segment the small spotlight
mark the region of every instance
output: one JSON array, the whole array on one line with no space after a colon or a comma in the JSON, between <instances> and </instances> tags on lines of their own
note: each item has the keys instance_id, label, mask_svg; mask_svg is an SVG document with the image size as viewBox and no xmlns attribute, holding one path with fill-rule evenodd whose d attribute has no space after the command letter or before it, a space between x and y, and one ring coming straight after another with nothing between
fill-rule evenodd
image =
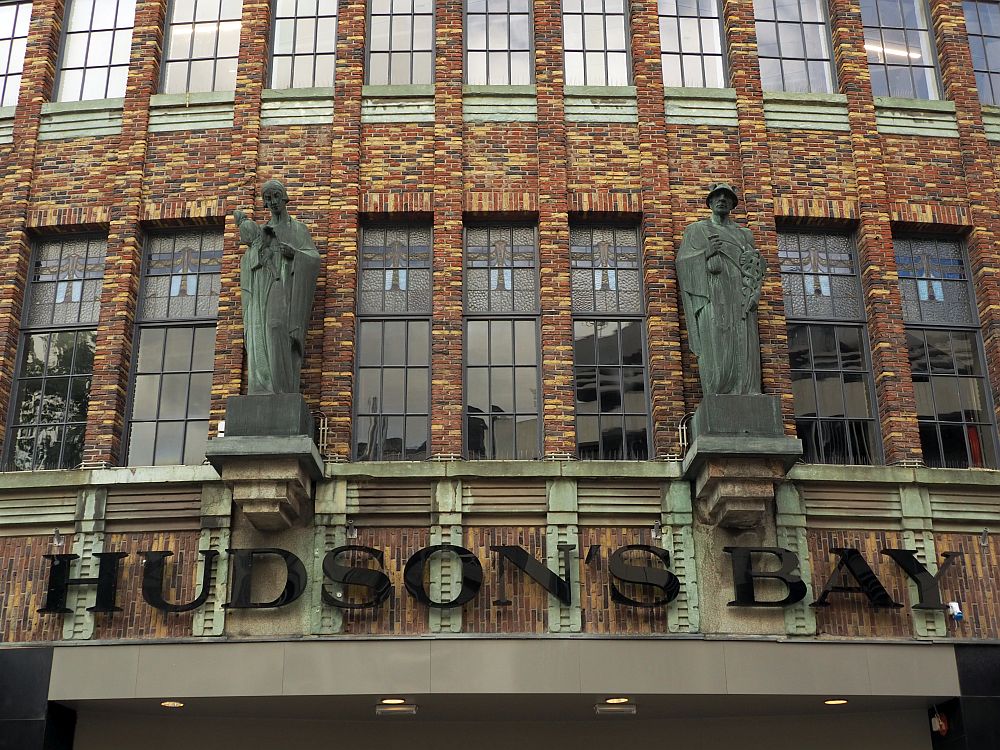
<instances>
[{"instance_id":1,"label":"small spotlight","mask_svg":"<svg viewBox=\"0 0 1000 750\"><path fill-rule=\"evenodd\" d=\"M618 704L627 704L631 700L627 697L611 697L606 699L604 703L613 705Z\"/></svg>"},{"instance_id":2,"label":"small spotlight","mask_svg":"<svg viewBox=\"0 0 1000 750\"><path fill-rule=\"evenodd\" d=\"M347 539L357 539L358 535L358 531L352 519L347 519L345 534Z\"/></svg>"},{"instance_id":3,"label":"small spotlight","mask_svg":"<svg viewBox=\"0 0 1000 750\"><path fill-rule=\"evenodd\" d=\"M399 698L384 698L381 700L381 704L386 705L400 705L405 704L405 699Z\"/></svg>"},{"instance_id":4,"label":"small spotlight","mask_svg":"<svg viewBox=\"0 0 1000 750\"><path fill-rule=\"evenodd\" d=\"M595 714L602 716L628 716L637 714L637 707L632 704L609 704L595 704Z\"/></svg>"},{"instance_id":5,"label":"small spotlight","mask_svg":"<svg viewBox=\"0 0 1000 750\"><path fill-rule=\"evenodd\" d=\"M414 704L398 704L394 705L376 705L375 710L376 716L412 716L416 715L418 707Z\"/></svg>"},{"instance_id":6,"label":"small spotlight","mask_svg":"<svg viewBox=\"0 0 1000 750\"><path fill-rule=\"evenodd\" d=\"M180 708L186 705L182 702L173 700L168 700L164 701L161 701L160 706L167 708Z\"/></svg>"},{"instance_id":7,"label":"small spotlight","mask_svg":"<svg viewBox=\"0 0 1000 750\"><path fill-rule=\"evenodd\" d=\"M844 699L829 699L824 701L824 704L832 706L844 705L848 703L848 700Z\"/></svg>"}]
</instances>

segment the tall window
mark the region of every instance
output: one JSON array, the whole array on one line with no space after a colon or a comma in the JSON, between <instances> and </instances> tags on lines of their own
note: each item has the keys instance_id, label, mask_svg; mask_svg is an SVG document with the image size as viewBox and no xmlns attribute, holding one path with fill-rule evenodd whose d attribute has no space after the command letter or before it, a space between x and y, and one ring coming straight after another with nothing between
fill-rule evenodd
<instances>
[{"instance_id":1,"label":"tall window","mask_svg":"<svg viewBox=\"0 0 1000 750\"><path fill-rule=\"evenodd\" d=\"M16 106L23 69L26 43L32 7L32 2L21 2L0 5L0 107Z\"/></svg>"},{"instance_id":2,"label":"tall window","mask_svg":"<svg viewBox=\"0 0 1000 750\"><path fill-rule=\"evenodd\" d=\"M204 459L207 436L222 252L222 234L215 229L159 235L147 238L142 291L138 317L138 340L128 450L128 465L199 464Z\"/></svg>"},{"instance_id":3,"label":"tall window","mask_svg":"<svg viewBox=\"0 0 1000 750\"><path fill-rule=\"evenodd\" d=\"M168 93L226 91L235 90L241 24L242 0L173 0L167 33L162 91Z\"/></svg>"},{"instance_id":4,"label":"tall window","mask_svg":"<svg viewBox=\"0 0 1000 750\"><path fill-rule=\"evenodd\" d=\"M638 232L635 228L604 228L576 227L571 230L572 298L574 326L577 455L582 459L611 459L644 460L649 455L649 421Z\"/></svg>"},{"instance_id":5,"label":"tall window","mask_svg":"<svg viewBox=\"0 0 1000 750\"><path fill-rule=\"evenodd\" d=\"M812 463L861 464L878 463L881 459L874 405L874 392L861 289L853 244L848 236L792 232L780 232L779 247L786 316L788 320L788 343L797 432L803 443L805 460Z\"/></svg>"},{"instance_id":6,"label":"tall window","mask_svg":"<svg viewBox=\"0 0 1000 750\"><path fill-rule=\"evenodd\" d=\"M6 467L16 470L75 468L81 461L95 347L95 334L105 262L106 239L75 238L41 243L35 249L24 308L19 364L14 385Z\"/></svg>"},{"instance_id":7,"label":"tall window","mask_svg":"<svg viewBox=\"0 0 1000 750\"><path fill-rule=\"evenodd\" d=\"M628 53L627 16L625 0L563 0L563 12L566 85L608 86L623 86L630 84Z\"/></svg>"},{"instance_id":8,"label":"tall window","mask_svg":"<svg viewBox=\"0 0 1000 750\"><path fill-rule=\"evenodd\" d=\"M669 87L697 87L720 88L726 85L725 80L722 35L721 3L717 0L659 0L658 5L663 83Z\"/></svg>"},{"instance_id":9,"label":"tall window","mask_svg":"<svg viewBox=\"0 0 1000 750\"><path fill-rule=\"evenodd\" d=\"M466 338L465 428L467 456L471 459L536 459L540 457L540 399L538 322L539 304L536 231L529 227L491 226L466 228L466 273L465 280Z\"/></svg>"},{"instance_id":10,"label":"tall window","mask_svg":"<svg viewBox=\"0 0 1000 750\"><path fill-rule=\"evenodd\" d=\"M865 42L874 95L929 99L940 98L935 61L934 41L929 26L926 0L863 0L861 4L862 16L865 29Z\"/></svg>"},{"instance_id":11,"label":"tall window","mask_svg":"<svg viewBox=\"0 0 1000 750\"><path fill-rule=\"evenodd\" d=\"M337 21L337 0L276 0L270 81L270 88L289 88L332 87L334 79Z\"/></svg>"},{"instance_id":12,"label":"tall window","mask_svg":"<svg viewBox=\"0 0 1000 750\"><path fill-rule=\"evenodd\" d=\"M428 84L433 82L434 27L433 0L371 0L370 9L368 47L367 83L376 85L385 84Z\"/></svg>"},{"instance_id":13,"label":"tall window","mask_svg":"<svg viewBox=\"0 0 1000 750\"><path fill-rule=\"evenodd\" d=\"M894 244L899 274L924 463L934 467L997 467L997 462L992 407L983 365L984 359L973 295L961 243L950 240L896 238Z\"/></svg>"},{"instance_id":14,"label":"tall window","mask_svg":"<svg viewBox=\"0 0 1000 750\"><path fill-rule=\"evenodd\" d=\"M135 0L70 0L67 6L65 38L60 58L56 97L58 101L74 101L125 97L135 10Z\"/></svg>"},{"instance_id":15,"label":"tall window","mask_svg":"<svg viewBox=\"0 0 1000 750\"><path fill-rule=\"evenodd\" d=\"M466 15L466 77L469 84L516 85L529 84L533 81L531 43L531 5L529 0L468 0Z\"/></svg>"},{"instance_id":16,"label":"tall window","mask_svg":"<svg viewBox=\"0 0 1000 750\"><path fill-rule=\"evenodd\" d=\"M967 0L963 3L968 37L980 100L984 103L996 105L1000 102L1000 4L983 0Z\"/></svg>"},{"instance_id":17,"label":"tall window","mask_svg":"<svg viewBox=\"0 0 1000 750\"><path fill-rule=\"evenodd\" d=\"M828 93L833 91L833 77L830 35L827 24L825 0L754 0L759 62L763 89L769 91Z\"/></svg>"},{"instance_id":18,"label":"tall window","mask_svg":"<svg viewBox=\"0 0 1000 750\"><path fill-rule=\"evenodd\" d=\"M358 370L355 394L354 455L357 460L420 460L428 458L429 442L431 267L431 227L371 227L364 230L358 307L359 319Z\"/></svg>"}]
</instances>

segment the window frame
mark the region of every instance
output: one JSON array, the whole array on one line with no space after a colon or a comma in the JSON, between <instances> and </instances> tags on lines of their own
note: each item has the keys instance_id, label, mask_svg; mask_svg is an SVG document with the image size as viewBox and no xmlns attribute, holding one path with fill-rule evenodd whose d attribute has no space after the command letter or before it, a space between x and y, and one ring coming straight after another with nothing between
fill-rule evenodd
<instances>
[{"instance_id":1,"label":"window frame","mask_svg":"<svg viewBox=\"0 0 1000 750\"><path fill-rule=\"evenodd\" d=\"M23 84L24 63L22 59L21 70L17 73L11 73L9 68L10 64L10 50L8 54L5 66L0 74L0 106L4 106L3 102L7 97L7 89L10 77L18 76L18 84L13 103L5 106L17 107L19 101L20 91ZM28 13L27 29L24 37L14 36L16 27L12 27L10 40L13 47L13 40L25 39L25 59L27 59L27 45L30 34L30 26L35 10L34 6L38 0L0 0L0 6L10 6L15 7L15 25L21 11L19 6L26 5L32 6Z\"/></svg>"},{"instance_id":2,"label":"window frame","mask_svg":"<svg viewBox=\"0 0 1000 750\"><path fill-rule=\"evenodd\" d=\"M910 72L911 83L915 83L912 70L916 67L921 69L930 68L933 72L933 78L936 89L934 97L902 97L889 91L885 94L878 94L874 92L874 87L872 83L873 97L877 98L882 97L912 99L922 101L942 101L945 97L944 82L942 77L940 56L937 44L937 39L932 18L930 5L928 0L911 0L915 5L919 4L923 10L927 19L927 30L930 50L932 54L932 60L929 66L914 66L909 64L905 66ZM880 20L880 24L877 28L884 47L884 37L881 32L887 28L905 32L911 30L906 27L883 27ZM866 64L869 75L869 82L873 81L871 70L872 62L867 58L868 52L866 48ZM862 33L867 32L868 27L861 16ZM889 67L888 63L880 63L876 62L875 65ZM898 65L892 67L905 67ZM908 0L900 0L901 3Z\"/></svg>"},{"instance_id":3,"label":"window frame","mask_svg":"<svg viewBox=\"0 0 1000 750\"><path fill-rule=\"evenodd\" d=\"M670 16L659 13L659 0L657 0L657 37L659 41L659 50L658 54L661 71L661 80L665 88L669 89L674 88L707 89L718 90L732 87L732 73L725 25L724 4L723 0L714 0L717 11L717 24L719 32L720 52L722 67L722 85L718 87L712 86L689 86L685 84L678 86L668 85L665 80L666 70L663 64L664 55L682 55L682 53L665 52L660 29L660 19L665 18L682 18L687 16ZM703 53L698 56L702 59L702 76L705 77L704 57ZM699 31L699 42L702 39ZM683 79L683 65L681 67Z\"/></svg>"},{"instance_id":4,"label":"window frame","mask_svg":"<svg viewBox=\"0 0 1000 750\"><path fill-rule=\"evenodd\" d=\"M539 234L538 223L526 221L505 221L500 218L463 224L462 237L462 410L462 459L487 461L506 460L542 460L544 456L544 388L541 324L542 315ZM470 321L482 321L489 322L494 320L511 322L520 321L529 321L533 323L537 354L536 365L536 410L537 420L535 441L537 459L524 459L470 458L469 443L469 376L468 325ZM468 262L467 251L469 230L492 228L531 229L533 234L535 297L535 304L533 313L517 312L504 313L469 311L467 279ZM488 363L485 367L492 369L494 365ZM516 369L516 363L509 366Z\"/></svg>"},{"instance_id":5,"label":"window frame","mask_svg":"<svg viewBox=\"0 0 1000 750\"><path fill-rule=\"evenodd\" d=\"M785 86L785 73L783 61L788 60L801 60L807 63L807 78L808 76L808 64L811 58L786 58L782 53L777 57L767 57L763 59L775 59L779 61L779 67L781 71L782 88L778 90L763 88L763 74L760 72L763 91L781 93L797 93L834 94L839 93L839 80L836 62L835 43L832 24L830 18L829 6L827 2L820 2L823 15L822 25L824 29L830 55L827 61L831 79L831 88L829 92L812 91L811 84L808 92L790 92ZM806 22L801 19L795 23L800 27L803 43L803 50L808 49L803 29L805 24L816 25L817 22ZM759 43L758 46L758 69L760 73L759 61L762 57L759 53ZM757 19L755 10L755 39L757 32ZM779 21L775 17L774 24L793 22ZM780 35L776 36L780 52ZM800 5L800 17L801 15L801 3ZM768 18L763 21L768 22Z\"/></svg>"},{"instance_id":6,"label":"window frame","mask_svg":"<svg viewBox=\"0 0 1000 750\"><path fill-rule=\"evenodd\" d=\"M129 59L124 66L113 64L113 45L108 65L90 67L85 64L71 69L85 71L81 83L80 98L65 99L60 96L60 88L66 70L63 65L69 36L68 23L74 4L77 0L66 0L60 32L60 39L54 72L51 102L67 102L100 101L104 99L114 99L119 97L109 97L110 71L114 68L125 67L125 90L121 96L127 96L128 79L131 73L131 50L134 43L135 15L138 9L138 3L133 8L132 25L129 29ZM83 88L86 78L86 71L101 69L107 71L104 96L91 99L82 98ZM87 53L85 59L90 49L92 37L95 32L91 27L84 31L71 32L77 34L87 33ZM117 35L122 29L114 25L111 30ZM118 6L120 0L116 0L116 23ZM96 0L96 2L105 2L108 0Z\"/></svg>"},{"instance_id":7,"label":"window frame","mask_svg":"<svg viewBox=\"0 0 1000 750\"><path fill-rule=\"evenodd\" d=\"M853 279L857 289L861 315L840 317L827 316L814 318L807 315L787 315L787 305L785 320L786 342L790 325L804 326L809 330L810 344L810 381L816 396L816 370L833 372L835 370L816 368L811 356L812 346L811 328L820 326L857 328L860 332L859 338L867 370L850 371L838 368L835 372L843 373L860 372L867 375L868 406L871 416L866 420L854 420L871 422L874 427L873 453L869 464L835 464L823 462L814 465L878 466L885 464L885 450L876 387L875 373L869 325L864 304L864 289L861 277L861 263L858 251L856 231L838 231L832 228L812 227L778 227L778 235L785 234L845 237L849 240L853 270L852 274L836 274L842 277ZM780 257L778 271L782 284L782 301L785 295L783 284L786 272L799 277L813 275L800 270L788 272L782 270ZM824 419L817 412L816 417L794 417L795 421L806 421L817 427ZM785 343L790 371L807 371L800 368L791 368L791 348ZM843 424L853 420L845 415L840 418L830 417L827 421L838 421ZM841 359L838 351L838 364Z\"/></svg>"},{"instance_id":8,"label":"window frame","mask_svg":"<svg viewBox=\"0 0 1000 750\"><path fill-rule=\"evenodd\" d=\"M585 87L612 88L620 86L633 86L635 82L634 60L632 52L631 7L630 0L622 0L623 8L622 15L624 27L624 48L626 81L622 83L608 83L600 84L587 81L587 73L586 56L591 52L586 45L586 25L585 20L588 15L599 15L585 11L586 0L581 0L581 9L579 13L566 11L564 4L567 0L560 0L560 32L563 45L563 79L566 87ZM570 50L566 47L566 15L581 16L581 48ZM569 84L567 72L569 67L567 55L571 52L582 54L584 62L583 82ZM608 48L608 32L606 20L609 15L606 10L607 0L600 0L602 4L603 34L604 46L599 50L604 58L605 81L609 78L608 54L619 52Z\"/></svg>"},{"instance_id":9,"label":"window frame","mask_svg":"<svg viewBox=\"0 0 1000 750\"><path fill-rule=\"evenodd\" d=\"M417 460L404 457L397 459L386 459L381 457L374 459L362 459L357 456L357 427L362 417L359 413L359 375L361 367L359 354L361 350L361 327L364 322L377 322L384 323L389 321L418 322L427 322L429 329L427 347L427 424L426 435L427 461L433 456L432 436L433 346L433 309L434 295L433 252L434 230L432 221L425 223L430 232L430 251L429 268L431 272L430 297L427 313L395 312L362 313L360 309L360 295L362 279L362 268L361 261L364 250L364 235L365 231L394 229L404 227L409 231L413 222L376 221L360 227L358 237L359 254L357 280L355 285L356 303L354 332L355 350L353 373L354 385L352 389L351 430L351 460L356 462L379 461L403 462ZM405 420L407 415L404 409L404 439L403 452L405 455ZM380 380L380 393L385 383ZM403 364L402 369L409 369L410 365ZM379 370L384 370L384 363L380 363Z\"/></svg>"},{"instance_id":10,"label":"window frame","mask_svg":"<svg viewBox=\"0 0 1000 750\"><path fill-rule=\"evenodd\" d=\"M529 0L528 5L529 37L528 49L529 63L529 81L525 84L474 84L469 82L469 48L468 44L469 34L468 28L469 8L469 0L463 0L463 83L467 85L502 86L534 85L536 81L536 72L535 68L536 52L534 25L535 18L534 9L534 3ZM509 43L510 33L510 27L509 20L511 13L508 0L508 9L504 13L508 20L508 46L504 51L507 56L508 78L511 71L511 60L510 56L512 52L523 52L523 50L511 50ZM487 64L486 68L487 80L489 79L489 53L492 51L487 44ZM491 14L487 5L487 10L484 14L488 19Z\"/></svg>"},{"instance_id":11,"label":"window frame","mask_svg":"<svg viewBox=\"0 0 1000 750\"><path fill-rule=\"evenodd\" d=\"M917 240L954 243L957 247L961 258L973 324L959 324L939 322L908 322L904 314L902 321L904 332L908 334L911 330L923 332L928 330L950 332L956 331L973 333L976 340L976 352L982 372L981 379L984 385L985 400L984 409L989 416L989 428L993 443L992 466L975 467L970 465L962 468L985 470L1000 469L1000 429L998 429L993 389L988 367L972 267L968 250L967 236L958 237L937 232L923 234L911 232L892 234L892 242ZM940 424L961 425L968 449L968 438L964 428L969 425L982 426L982 422L944 422L936 417L932 420L922 420L917 416L918 424L934 424L938 440L938 447L944 449L939 428ZM912 276L900 276L897 282L901 300L903 296L900 280ZM897 254L894 246L892 259L896 260ZM961 468L957 467L933 467L924 462L930 468ZM931 377L932 373L928 368L927 377ZM936 400L932 390L932 398L936 406ZM913 383L912 368L910 378Z\"/></svg>"},{"instance_id":12,"label":"window frame","mask_svg":"<svg viewBox=\"0 0 1000 750\"><path fill-rule=\"evenodd\" d=\"M150 275L145 271L148 263L146 244L152 239L188 231L196 231L203 234L216 229L224 239L225 226L212 224L193 224L185 226L173 226L145 231L142 237L139 279L132 325L132 338L122 434L117 465L130 467L129 458L135 398L135 390L138 374L140 336L143 330L152 329L189 328L194 329L212 326L218 336L218 310L212 324L205 318L174 318L155 321L142 321L141 312ZM212 373L214 381L216 351L213 343L213 364ZM166 466L189 466L201 464L186 464L182 462L178 464L158 464ZM209 426L209 439L211 439L211 401L208 420ZM221 260L225 255L224 248L220 261L220 282L222 277ZM160 420L138 420L158 424ZM185 418L184 422L192 421Z\"/></svg>"},{"instance_id":13,"label":"window frame","mask_svg":"<svg viewBox=\"0 0 1000 750\"><path fill-rule=\"evenodd\" d=\"M388 83L371 83L370 78L372 68L371 63L371 57L372 19L374 2L370 0L366 4L366 17L364 55L363 86L434 86L436 82L437 40L437 13L436 2L431 0L431 46L429 52L431 56L431 82L417 84L412 83L413 73L413 55L416 51L412 48L413 36L412 18L417 14L411 11L408 15L411 19L410 47L407 51L410 56L410 63L409 67L411 83L395 84L391 82L391 73L392 55L394 51L391 46L388 51L377 50L376 52L389 54L389 66L387 72ZM391 10L389 14L377 14L391 17L395 15ZM390 22L390 46L392 32ZM392 0L386 0L391 6ZM426 52L425 49L418 52ZM422 13L418 15L429 15Z\"/></svg>"},{"instance_id":14,"label":"window frame","mask_svg":"<svg viewBox=\"0 0 1000 750\"><path fill-rule=\"evenodd\" d=\"M0 458L1 471L36 471L42 469L19 470L12 467L14 446L16 442L15 429L17 404L19 393L20 372L26 355L25 346L26 337L36 334L49 334L63 332L73 332L92 331L96 334L100 324L99 317L92 324L70 323L51 323L34 327L24 325L24 321L37 290L31 280L31 270L37 257L39 245L49 242L84 241L101 240L107 245L107 234L96 232L86 232L77 234L55 235L34 238L29 263L29 271L19 318L17 348L9 401L6 411L3 454ZM106 255L101 280L101 290L107 272ZM90 396L93 386L93 366L91 372L91 388L88 392L88 418ZM65 441L60 451L60 464L65 452ZM58 424L64 429L68 423L64 420ZM67 467L59 470L70 470L78 467Z\"/></svg>"},{"instance_id":15,"label":"window frame","mask_svg":"<svg viewBox=\"0 0 1000 750\"><path fill-rule=\"evenodd\" d=\"M645 236L642 224L621 220L606 222L588 221L570 223L570 233L575 229L585 229L592 232L597 229L628 229L636 231L637 251L637 267L639 282L639 313L591 311L579 312L573 311L572 288L572 256L570 260L571 297L570 304L572 321L574 326L573 347L573 365L574 425L576 449L576 456L579 460L618 461L654 460L651 380L648 335L648 310L644 279L644 260ZM612 458L581 459L578 421L579 415L577 392L577 372L575 326L576 322L599 322L603 321L619 323L619 337L623 321L639 323L643 362L642 367L644 374L644 403L646 422L646 459ZM598 440L600 441L602 413L599 408L596 414L598 421ZM623 363L614 367L622 370L628 366ZM626 417L623 398L622 418ZM601 366L598 362L594 367L599 371ZM616 294L616 299L620 299L620 294Z\"/></svg>"},{"instance_id":16,"label":"window frame","mask_svg":"<svg viewBox=\"0 0 1000 750\"><path fill-rule=\"evenodd\" d=\"M237 68L234 78L234 89L216 89L217 73L213 66L213 75L212 88L204 92L192 92L190 88L192 63L212 59L217 65L220 58L218 57L219 35L216 33L214 52L214 56L210 58L204 57L195 58L189 57L181 58L187 63L186 82L185 90L180 92L169 92L165 91L168 67L171 62L177 62L169 59L171 29L174 24L174 18L176 11L176 0L169 0L169 5L164 20L162 49L161 49L158 80L156 93L179 96L186 96L192 94L203 94L233 91L238 83L239 65L242 50L238 48L236 56L232 58L227 57L221 59L232 59L236 61ZM244 0L240 0L241 8L240 18L236 22L240 24L240 35L242 35L244 6ZM223 23L221 17L217 17L214 23ZM193 38L190 49L193 53ZM194 25L199 22L192 20L191 24ZM213 23L213 21L206 21L201 23ZM198 9L196 4L194 12Z\"/></svg>"},{"instance_id":17,"label":"window frame","mask_svg":"<svg viewBox=\"0 0 1000 750\"><path fill-rule=\"evenodd\" d=\"M310 87L286 87L276 88L271 85L274 72L275 46L277 27L277 4L280 0L270 0L270 8L266 68L264 77L265 89L272 90L290 90L314 88L329 88L324 86L320 87L315 85L316 59L319 55L314 48L311 53L299 55L295 53L279 55L292 59L309 56L313 58L313 81ZM338 39L342 0L336 0L338 10L334 16L334 50L332 54L334 69L334 78L331 87L335 85ZM328 16L320 16L318 6L316 18L328 18ZM303 17L295 15L296 22ZM299 0L295 0L297 12L297 4ZM292 74L294 76L294 64Z\"/></svg>"},{"instance_id":18,"label":"window frame","mask_svg":"<svg viewBox=\"0 0 1000 750\"><path fill-rule=\"evenodd\" d=\"M992 35L985 33L982 27L982 16L980 12L980 5L987 5L997 6L997 3L984 2L983 0L963 0L963 17L966 23L966 34L971 53L971 39L975 37L983 41L984 57L987 64L987 70L980 70L976 68L975 57L972 57L973 64L972 69L975 77L979 101L983 104L994 106L1000 105L1000 59L996 60L997 65L995 70L989 68L990 60L987 52L988 46L985 40L996 39L1000 44L1000 34ZM978 33L969 32L968 16L966 10L968 4L976 5L976 22L979 29ZM989 81L989 99L984 98L983 88L979 84L979 73L985 74ZM999 81L994 85L993 80L995 75Z\"/></svg>"}]
</instances>

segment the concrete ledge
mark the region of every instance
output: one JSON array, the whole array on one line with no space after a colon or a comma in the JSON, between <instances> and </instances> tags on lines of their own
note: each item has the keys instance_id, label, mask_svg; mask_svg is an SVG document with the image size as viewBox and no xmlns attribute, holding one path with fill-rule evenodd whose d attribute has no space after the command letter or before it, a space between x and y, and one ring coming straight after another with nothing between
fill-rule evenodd
<instances>
[{"instance_id":1,"label":"concrete ledge","mask_svg":"<svg viewBox=\"0 0 1000 750\"><path fill-rule=\"evenodd\" d=\"M262 92L261 124L263 127L309 125L328 125L332 122L334 111L333 97L335 90L331 87L317 88L289 89L267 89Z\"/></svg>"},{"instance_id":2,"label":"concrete ledge","mask_svg":"<svg viewBox=\"0 0 1000 750\"><path fill-rule=\"evenodd\" d=\"M982 105L982 115L987 137L989 141L995 142L1000 141L1000 107L992 105Z\"/></svg>"},{"instance_id":3,"label":"concrete ledge","mask_svg":"<svg viewBox=\"0 0 1000 750\"><path fill-rule=\"evenodd\" d=\"M434 85L390 86L378 86L366 85L362 91L362 123L423 122L432 123L434 119Z\"/></svg>"},{"instance_id":4,"label":"concrete ledge","mask_svg":"<svg viewBox=\"0 0 1000 750\"><path fill-rule=\"evenodd\" d=\"M73 102L48 102L42 104L39 140L53 140L89 137L101 137L120 134L122 125L123 98Z\"/></svg>"},{"instance_id":5,"label":"concrete ledge","mask_svg":"<svg viewBox=\"0 0 1000 750\"><path fill-rule=\"evenodd\" d=\"M234 120L234 92L207 92L184 94L160 94L151 96L149 128L149 132L169 132L202 129L232 128Z\"/></svg>"},{"instance_id":6,"label":"concrete ledge","mask_svg":"<svg viewBox=\"0 0 1000 750\"><path fill-rule=\"evenodd\" d=\"M925 136L930 137L956 138L959 136L954 102L946 101L907 99L888 97L875 97L876 123L879 132L885 134Z\"/></svg>"},{"instance_id":7,"label":"concrete ledge","mask_svg":"<svg viewBox=\"0 0 1000 750\"><path fill-rule=\"evenodd\" d=\"M566 86L564 92L565 118L567 122L607 122L638 123L636 88L631 86L621 87L612 87Z\"/></svg>"},{"instance_id":8,"label":"concrete ledge","mask_svg":"<svg viewBox=\"0 0 1000 750\"><path fill-rule=\"evenodd\" d=\"M678 88L671 87L665 89L665 103L666 119L668 124L678 124L734 127L738 125L735 89L727 88L721 89Z\"/></svg>"},{"instance_id":9,"label":"concrete ledge","mask_svg":"<svg viewBox=\"0 0 1000 750\"><path fill-rule=\"evenodd\" d=\"M13 142L13 125L16 107L13 106L9 107L4 107L0 108L0 145L8 144Z\"/></svg>"},{"instance_id":10,"label":"concrete ledge","mask_svg":"<svg viewBox=\"0 0 1000 750\"><path fill-rule=\"evenodd\" d=\"M534 86L477 86L465 85L463 89L463 119L467 122L479 122L494 121L503 122L517 121L532 122L537 121L537 109L536 90Z\"/></svg>"},{"instance_id":11,"label":"concrete ledge","mask_svg":"<svg viewBox=\"0 0 1000 750\"><path fill-rule=\"evenodd\" d=\"M442 461L408 462L404 461L332 463L326 465L327 478L431 479L471 477L484 478L517 478L522 479L570 477L584 479L639 479L664 480L680 478L680 462L635 461Z\"/></svg>"},{"instance_id":12,"label":"concrete ledge","mask_svg":"<svg viewBox=\"0 0 1000 750\"><path fill-rule=\"evenodd\" d=\"M846 94L821 94L782 92L764 92L764 110L767 127L777 129L787 129L809 131L850 131Z\"/></svg>"},{"instance_id":13,"label":"concrete ledge","mask_svg":"<svg viewBox=\"0 0 1000 750\"><path fill-rule=\"evenodd\" d=\"M302 435L297 436L269 437L258 436L246 437L220 437L209 440L205 455L215 468L221 472L226 459L258 459L264 461L278 457L297 459L314 480L322 477L324 472L324 464L317 448L311 437Z\"/></svg>"}]
</instances>

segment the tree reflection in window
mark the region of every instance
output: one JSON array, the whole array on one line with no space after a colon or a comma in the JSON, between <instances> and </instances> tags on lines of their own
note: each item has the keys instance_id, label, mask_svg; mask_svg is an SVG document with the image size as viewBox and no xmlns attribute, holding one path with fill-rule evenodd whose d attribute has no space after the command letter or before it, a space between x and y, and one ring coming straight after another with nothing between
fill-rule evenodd
<instances>
[{"instance_id":1,"label":"tree reflection in window","mask_svg":"<svg viewBox=\"0 0 1000 750\"><path fill-rule=\"evenodd\" d=\"M81 463L95 347L95 327L98 320L106 247L105 239L72 238L42 243L35 248L23 316L24 322L17 375L14 385L6 467L17 470L73 468Z\"/></svg>"}]
</instances>

